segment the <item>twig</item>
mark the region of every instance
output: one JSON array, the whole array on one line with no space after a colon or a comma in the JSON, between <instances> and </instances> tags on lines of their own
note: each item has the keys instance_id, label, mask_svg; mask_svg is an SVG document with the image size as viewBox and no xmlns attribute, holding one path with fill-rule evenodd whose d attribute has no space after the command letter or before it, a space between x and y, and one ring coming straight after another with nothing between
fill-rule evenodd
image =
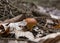
<instances>
[{"instance_id":1,"label":"twig","mask_svg":"<svg viewBox=\"0 0 60 43\"><path fill-rule=\"evenodd\" d=\"M20 21L24 19L23 14L22 14L20 15L19 15L11 19L10 19L3 21L9 23L12 22L16 22Z\"/></svg>"}]
</instances>

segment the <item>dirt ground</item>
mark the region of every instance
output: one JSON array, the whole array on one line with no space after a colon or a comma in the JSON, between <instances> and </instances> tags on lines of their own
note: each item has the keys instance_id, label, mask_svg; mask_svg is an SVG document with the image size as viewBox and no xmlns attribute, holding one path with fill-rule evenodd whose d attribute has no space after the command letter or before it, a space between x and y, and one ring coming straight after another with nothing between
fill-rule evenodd
<instances>
[{"instance_id":1,"label":"dirt ground","mask_svg":"<svg viewBox=\"0 0 60 43\"><path fill-rule=\"evenodd\" d=\"M38 17L39 15L38 16L36 15L32 16L31 14L32 14L31 10L33 10L29 8L32 8L31 5L30 5L32 2L36 4L37 5L39 5L45 7L54 7L58 9L60 9L60 0L0 0L0 21L4 21L5 20L10 19L19 15L24 14L25 17ZM2 41L4 40L0 40L0 43L27 43L25 40L24 42L22 41L18 42L10 40L6 41L7 40ZM24 2L28 5L23 4ZM40 19L39 17L38 21ZM34 7L33 4L32 6ZM21 2L22 2L22 3L21 4ZM27 2L28 2L28 3L27 4ZM23 7L23 5L24 5L24 6ZM27 7L26 8L26 6L27 6ZM29 4L29 3L30 3L30 4Z\"/></svg>"}]
</instances>

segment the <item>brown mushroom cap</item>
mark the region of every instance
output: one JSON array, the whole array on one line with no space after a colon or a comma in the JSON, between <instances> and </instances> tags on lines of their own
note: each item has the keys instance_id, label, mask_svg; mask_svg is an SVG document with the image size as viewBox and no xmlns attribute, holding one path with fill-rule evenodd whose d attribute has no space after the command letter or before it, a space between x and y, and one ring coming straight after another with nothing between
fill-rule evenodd
<instances>
[{"instance_id":1,"label":"brown mushroom cap","mask_svg":"<svg viewBox=\"0 0 60 43\"><path fill-rule=\"evenodd\" d=\"M27 28L31 31L33 26L35 26L37 24L37 20L33 18L26 18L25 20L27 23Z\"/></svg>"}]
</instances>

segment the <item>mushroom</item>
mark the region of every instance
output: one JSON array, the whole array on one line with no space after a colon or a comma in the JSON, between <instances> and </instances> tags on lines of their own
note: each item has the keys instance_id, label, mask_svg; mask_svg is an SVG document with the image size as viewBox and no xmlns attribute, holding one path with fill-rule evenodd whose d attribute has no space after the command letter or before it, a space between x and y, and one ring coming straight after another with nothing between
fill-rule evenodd
<instances>
[{"instance_id":1,"label":"mushroom","mask_svg":"<svg viewBox=\"0 0 60 43\"><path fill-rule=\"evenodd\" d=\"M28 30L32 31L32 29L35 25L36 27L37 21L37 20L33 18L25 18L27 19L23 19L27 22L27 26Z\"/></svg>"}]
</instances>

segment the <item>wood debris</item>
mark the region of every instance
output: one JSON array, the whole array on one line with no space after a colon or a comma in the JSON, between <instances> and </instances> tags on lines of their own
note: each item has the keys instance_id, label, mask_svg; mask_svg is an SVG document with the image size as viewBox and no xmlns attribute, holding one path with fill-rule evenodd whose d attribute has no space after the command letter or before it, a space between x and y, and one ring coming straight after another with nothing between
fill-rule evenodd
<instances>
[{"instance_id":1,"label":"wood debris","mask_svg":"<svg viewBox=\"0 0 60 43\"><path fill-rule=\"evenodd\" d=\"M13 38L17 39L21 38L25 39L24 38L30 41L40 43L38 42L45 43L55 43L56 42L57 43L60 39L60 19L59 21L60 17L59 13L60 15L60 10L53 8L44 7L36 5L35 3L31 3L22 1L20 2L20 6L19 7L21 8L19 8L16 6L15 6L12 4L7 0L1 0L0 5L0 22L1 20L0 25L0 35L3 39L4 36L5 39L9 38ZM26 21L23 21L27 18L33 18L37 20L37 24L34 26L32 26L31 31L28 30ZM28 28L30 26L29 24ZM59 39L58 37L59 35Z\"/></svg>"}]
</instances>

